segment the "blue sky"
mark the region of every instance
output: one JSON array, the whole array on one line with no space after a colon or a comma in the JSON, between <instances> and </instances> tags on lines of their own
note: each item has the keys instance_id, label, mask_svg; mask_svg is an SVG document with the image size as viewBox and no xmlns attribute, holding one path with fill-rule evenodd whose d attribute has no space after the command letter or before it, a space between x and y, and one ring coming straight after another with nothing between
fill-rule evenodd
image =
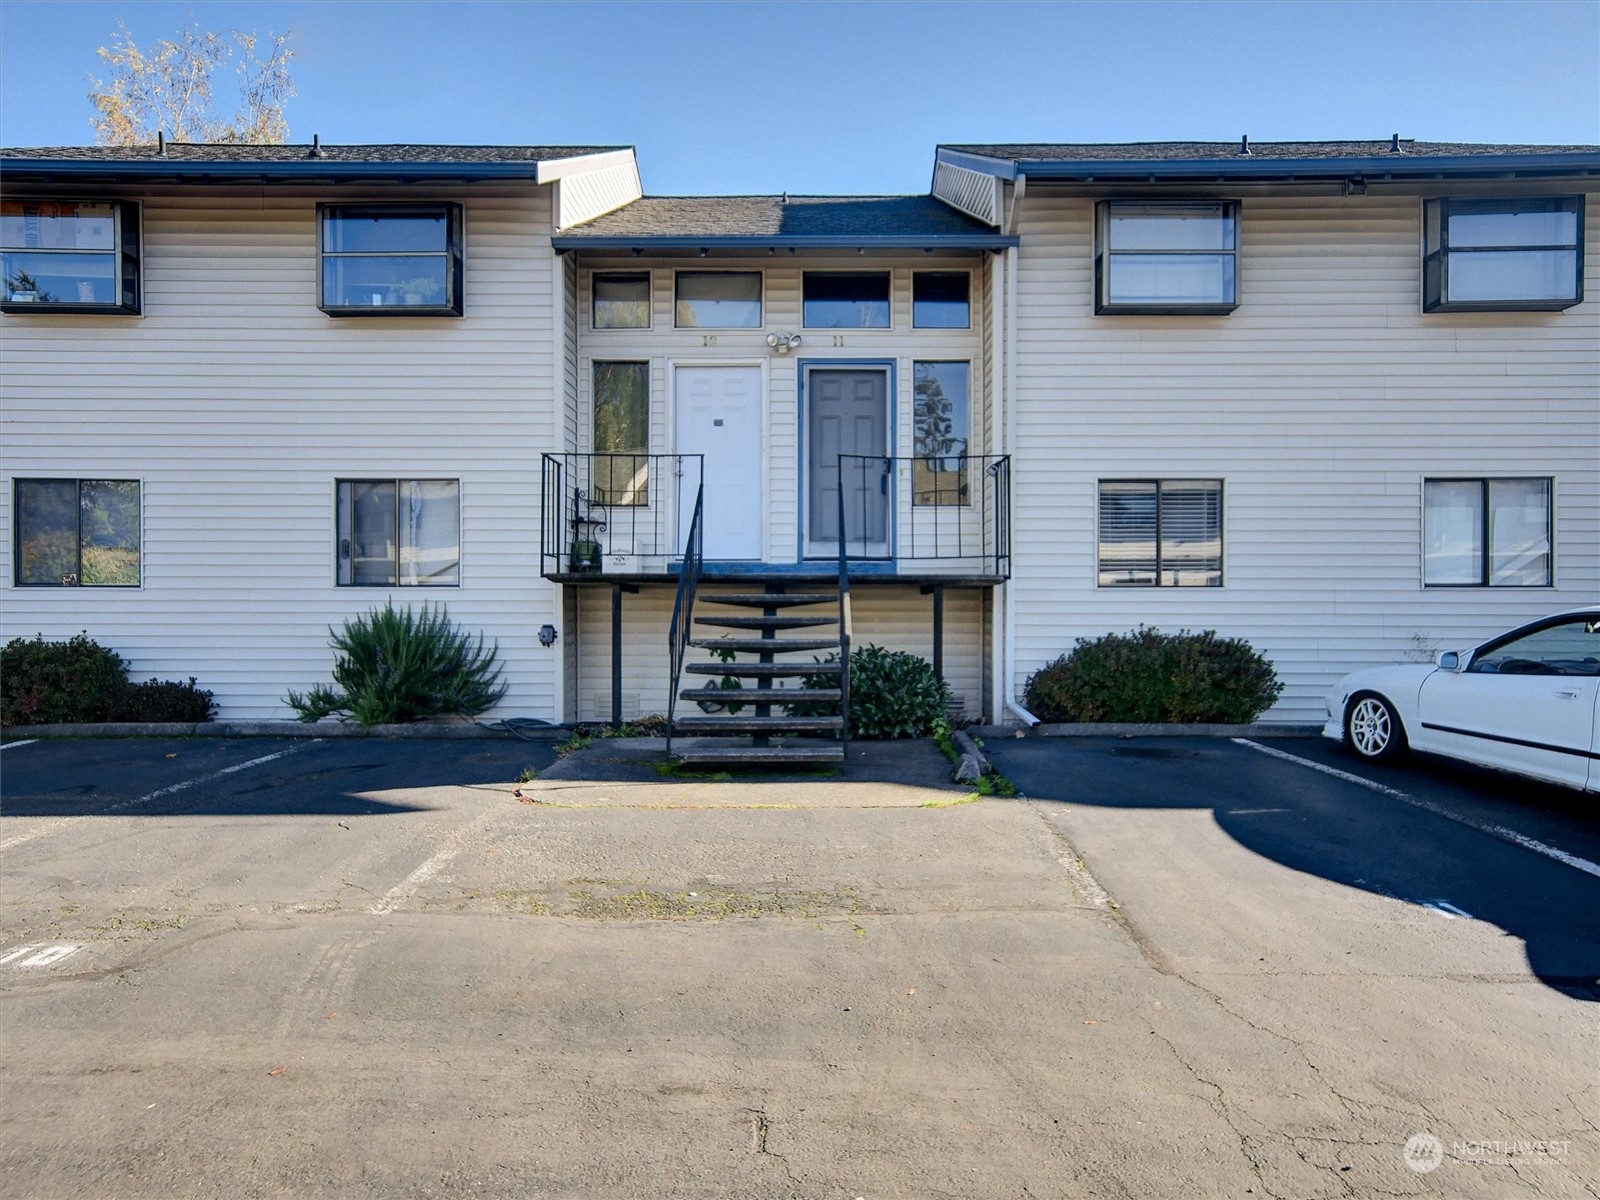
<instances>
[{"instance_id":1,"label":"blue sky","mask_svg":"<svg viewBox=\"0 0 1600 1200\"><path fill-rule=\"evenodd\" d=\"M298 95L286 109L292 139L341 142L636 144L648 192L659 194L763 192L905 192L926 190L936 143L993 140L1315 139L1402 136L1461 141L1600 142L1600 2L1442 2L1048 3L447 3L321 2L149 3L0 0L0 144L83 144L91 140L87 82L120 17L142 46L195 22L208 29L292 30Z\"/></svg>"}]
</instances>

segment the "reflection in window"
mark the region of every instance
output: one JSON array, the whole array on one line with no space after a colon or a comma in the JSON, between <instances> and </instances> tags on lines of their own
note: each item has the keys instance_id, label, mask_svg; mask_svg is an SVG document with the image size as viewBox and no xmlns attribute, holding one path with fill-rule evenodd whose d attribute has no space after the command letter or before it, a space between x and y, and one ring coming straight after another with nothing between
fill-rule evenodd
<instances>
[{"instance_id":1,"label":"reflection in window","mask_svg":"<svg viewBox=\"0 0 1600 1200\"><path fill-rule=\"evenodd\" d=\"M1425 586L1550 586L1552 582L1552 482L1549 478L1515 479L1425 480L1424 485L1424 552L1423 581Z\"/></svg>"},{"instance_id":2,"label":"reflection in window","mask_svg":"<svg viewBox=\"0 0 1600 1200\"><path fill-rule=\"evenodd\" d=\"M140 310L139 277L139 226L137 205L125 202L53 202L6 200L0 204L0 309L18 314L30 311L136 313Z\"/></svg>"},{"instance_id":3,"label":"reflection in window","mask_svg":"<svg viewBox=\"0 0 1600 1200\"><path fill-rule=\"evenodd\" d=\"M598 362L594 364L593 458L592 501L611 506L648 505L649 365L642 362Z\"/></svg>"},{"instance_id":4,"label":"reflection in window","mask_svg":"<svg viewBox=\"0 0 1600 1200\"><path fill-rule=\"evenodd\" d=\"M137 481L17 479L13 488L17 552L15 578L17 585L126 587L139 585L141 549L140 485Z\"/></svg>"},{"instance_id":5,"label":"reflection in window","mask_svg":"<svg viewBox=\"0 0 1600 1200\"><path fill-rule=\"evenodd\" d=\"M651 322L651 278L649 272L595 274L592 281L593 297L592 327L597 330L610 329L649 329Z\"/></svg>"},{"instance_id":6,"label":"reflection in window","mask_svg":"<svg viewBox=\"0 0 1600 1200\"><path fill-rule=\"evenodd\" d=\"M921 506L955 506L970 504L967 454L969 447L969 364L965 362L915 362L914 367L914 419L913 504Z\"/></svg>"},{"instance_id":7,"label":"reflection in window","mask_svg":"<svg viewBox=\"0 0 1600 1200\"><path fill-rule=\"evenodd\" d=\"M913 327L918 328L940 328L965 329L970 327L970 275L966 272L914 272L913 277Z\"/></svg>"},{"instance_id":8,"label":"reflection in window","mask_svg":"<svg viewBox=\"0 0 1600 1200\"><path fill-rule=\"evenodd\" d=\"M1600 677L1600 622L1590 618L1581 618L1543 628L1508 641L1475 657L1467 668L1468 673L1513 674L1571 677Z\"/></svg>"},{"instance_id":9,"label":"reflection in window","mask_svg":"<svg viewBox=\"0 0 1600 1200\"><path fill-rule=\"evenodd\" d=\"M421 206L322 206L320 210L322 262L321 307L332 315L462 315L461 207L452 203Z\"/></svg>"},{"instance_id":10,"label":"reflection in window","mask_svg":"<svg viewBox=\"0 0 1600 1200\"><path fill-rule=\"evenodd\" d=\"M1444 199L1427 201L1425 212L1424 310L1558 310L1573 306L1582 300L1580 254L1583 199L1577 196L1564 198Z\"/></svg>"},{"instance_id":11,"label":"reflection in window","mask_svg":"<svg viewBox=\"0 0 1600 1200\"><path fill-rule=\"evenodd\" d=\"M1098 585L1103 586L1222 586L1222 482L1218 480L1102 480L1099 485Z\"/></svg>"},{"instance_id":12,"label":"reflection in window","mask_svg":"<svg viewBox=\"0 0 1600 1200\"><path fill-rule=\"evenodd\" d=\"M681 271L676 277L675 323L678 328L759 328L762 324L762 275L758 272L701 272Z\"/></svg>"},{"instance_id":13,"label":"reflection in window","mask_svg":"<svg viewBox=\"0 0 1600 1200\"><path fill-rule=\"evenodd\" d=\"M890 274L886 272L805 272L803 278L803 325L809 328L890 329Z\"/></svg>"},{"instance_id":14,"label":"reflection in window","mask_svg":"<svg viewBox=\"0 0 1600 1200\"><path fill-rule=\"evenodd\" d=\"M1184 313L1223 314L1236 307L1236 262L1237 204L1233 202L1147 202L1109 201L1099 205L1096 312L1103 313Z\"/></svg>"},{"instance_id":15,"label":"reflection in window","mask_svg":"<svg viewBox=\"0 0 1600 1200\"><path fill-rule=\"evenodd\" d=\"M345 480L338 483L337 515L338 535L338 584L350 586L446 586L459 584L460 552L460 505L458 480Z\"/></svg>"}]
</instances>

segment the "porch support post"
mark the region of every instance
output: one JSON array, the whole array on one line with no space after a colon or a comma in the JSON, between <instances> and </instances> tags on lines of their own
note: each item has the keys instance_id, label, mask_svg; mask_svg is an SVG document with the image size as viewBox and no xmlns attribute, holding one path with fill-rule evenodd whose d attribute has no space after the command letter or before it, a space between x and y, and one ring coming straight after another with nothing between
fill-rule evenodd
<instances>
[{"instance_id":1,"label":"porch support post","mask_svg":"<svg viewBox=\"0 0 1600 1200\"><path fill-rule=\"evenodd\" d=\"M943 664L944 628L944 584L925 585L921 590L925 594L931 593L933 598L932 665L935 676L942 681L944 677Z\"/></svg>"},{"instance_id":2,"label":"porch support post","mask_svg":"<svg viewBox=\"0 0 1600 1200\"><path fill-rule=\"evenodd\" d=\"M614 730L620 728L622 721L622 647L623 643L622 604L623 585L616 583L612 589L611 662L611 724Z\"/></svg>"}]
</instances>

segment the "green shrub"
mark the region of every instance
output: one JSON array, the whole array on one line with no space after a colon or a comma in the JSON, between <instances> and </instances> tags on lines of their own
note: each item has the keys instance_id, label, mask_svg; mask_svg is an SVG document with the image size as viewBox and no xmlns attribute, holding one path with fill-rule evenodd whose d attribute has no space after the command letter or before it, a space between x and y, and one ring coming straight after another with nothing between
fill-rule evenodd
<instances>
[{"instance_id":1,"label":"green shrub","mask_svg":"<svg viewBox=\"0 0 1600 1200\"><path fill-rule=\"evenodd\" d=\"M497 646L485 647L481 633L476 639L456 628L443 606L423 605L420 614L386 605L345 623L341 633L330 632L330 645L337 651L333 673L335 688L315 684L304 696L290 691L285 700L306 722L342 712L362 725L409 722L444 715L475 716L493 707L506 694L507 686L498 682Z\"/></svg>"},{"instance_id":2,"label":"green shrub","mask_svg":"<svg viewBox=\"0 0 1600 1200\"><path fill-rule=\"evenodd\" d=\"M912 653L889 650L870 644L853 650L850 657L850 737L865 740L882 740L930 735L939 723L947 720L949 688L934 674L930 663ZM809 688L829 688L837 685L837 677L829 674L803 676L802 686ZM807 709L830 716L838 712L838 704L818 704ZM837 654L822 661L837 662Z\"/></svg>"},{"instance_id":3,"label":"green shrub","mask_svg":"<svg viewBox=\"0 0 1600 1200\"><path fill-rule=\"evenodd\" d=\"M128 682L126 662L117 654L79 633L65 642L15 639L0 650L0 723L9 726L117 721L193 723L210 720L214 710L212 692L198 688L192 676L187 683L153 680L138 684Z\"/></svg>"},{"instance_id":4,"label":"green shrub","mask_svg":"<svg viewBox=\"0 0 1600 1200\"><path fill-rule=\"evenodd\" d=\"M1274 704L1282 689L1271 663L1242 639L1219 638L1215 631L1166 633L1142 626L1128 634L1078 639L1072 651L1034 673L1027 682L1024 697L1027 707L1044 722L1248 723Z\"/></svg>"}]
</instances>

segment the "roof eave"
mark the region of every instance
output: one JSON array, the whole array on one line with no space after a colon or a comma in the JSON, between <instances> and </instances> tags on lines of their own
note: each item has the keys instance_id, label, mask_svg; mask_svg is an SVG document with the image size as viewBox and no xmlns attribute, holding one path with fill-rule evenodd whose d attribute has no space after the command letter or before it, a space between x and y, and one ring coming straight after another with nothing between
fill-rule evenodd
<instances>
[{"instance_id":1,"label":"roof eave","mask_svg":"<svg viewBox=\"0 0 1600 1200\"><path fill-rule=\"evenodd\" d=\"M9 181L36 182L76 181L205 183L392 182L450 181L455 182L524 181L539 183L543 161L484 163L402 162L343 162L318 159L290 162L224 162L128 161L0 158L0 176Z\"/></svg>"},{"instance_id":2,"label":"roof eave","mask_svg":"<svg viewBox=\"0 0 1600 1200\"><path fill-rule=\"evenodd\" d=\"M1424 156L1386 155L1369 157L1229 160L1016 161L1015 170L1033 181L1092 182L1142 180L1182 182L1219 181L1292 182L1326 182L1353 177L1404 179L1446 178L1461 179L1518 177L1579 178L1600 174L1600 156L1587 154Z\"/></svg>"},{"instance_id":3,"label":"roof eave","mask_svg":"<svg viewBox=\"0 0 1600 1200\"><path fill-rule=\"evenodd\" d=\"M558 235L551 239L556 250L587 249L629 249L668 250L850 248L875 249L1001 249L1018 246L1019 238L995 234L812 236L777 237L756 235L671 236L649 235Z\"/></svg>"}]
</instances>

